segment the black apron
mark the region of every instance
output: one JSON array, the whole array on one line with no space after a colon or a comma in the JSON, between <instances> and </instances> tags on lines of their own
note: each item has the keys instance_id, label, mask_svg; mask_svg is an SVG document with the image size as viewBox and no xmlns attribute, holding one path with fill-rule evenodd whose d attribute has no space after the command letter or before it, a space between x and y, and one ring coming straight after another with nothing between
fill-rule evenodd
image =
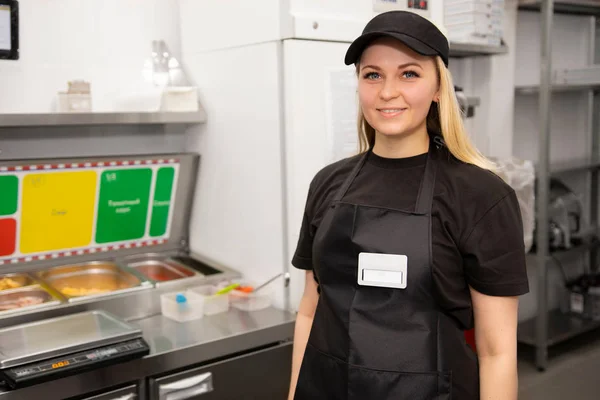
<instances>
[{"instance_id":1,"label":"black apron","mask_svg":"<svg viewBox=\"0 0 600 400\"><path fill-rule=\"evenodd\" d=\"M440 151L431 139L425 171L414 212L348 203L343 201L343 197L366 161L368 153L364 154L335 196L315 235L313 247L314 271L320 287L320 296L299 376L295 396L295 400L414 400L479 399L479 385L477 359L465 342L464 333L457 323L441 311L434 297L432 270L431 212L436 171ZM405 289L365 286L357 284L359 252L407 256L407 283Z\"/></svg>"}]
</instances>

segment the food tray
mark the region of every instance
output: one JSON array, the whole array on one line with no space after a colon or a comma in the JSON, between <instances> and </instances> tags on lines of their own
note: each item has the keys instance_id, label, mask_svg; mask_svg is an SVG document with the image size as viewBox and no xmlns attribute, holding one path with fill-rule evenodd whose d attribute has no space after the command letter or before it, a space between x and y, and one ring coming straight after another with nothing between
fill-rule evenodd
<instances>
[{"instance_id":1,"label":"food tray","mask_svg":"<svg viewBox=\"0 0 600 400\"><path fill-rule=\"evenodd\" d=\"M193 258L186 255L177 255L168 258L164 261L170 264L176 264L184 266L192 269L202 275L207 276L217 274L222 272L214 268L199 260Z\"/></svg>"},{"instance_id":2,"label":"food tray","mask_svg":"<svg viewBox=\"0 0 600 400\"><path fill-rule=\"evenodd\" d=\"M150 287L150 283L135 275L120 268L117 264L110 262L92 262L81 264L55 267L48 270L38 272L37 276L65 297L70 302L110 295L115 293L136 291Z\"/></svg>"},{"instance_id":3,"label":"food tray","mask_svg":"<svg viewBox=\"0 0 600 400\"><path fill-rule=\"evenodd\" d=\"M5 315L49 307L61 304L61 300L38 285L34 285L15 289L7 290L0 292L0 317Z\"/></svg>"},{"instance_id":4,"label":"food tray","mask_svg":"<svg viewBox=\"0 0 600 400\"><path fill-rule=\"evenodd\" d=\"M123 259L124 264L131 264L150 261L164 261L168 256L164 254L158 253L143 253L141 254L136 254L128 256Z\"/></svg>"},{"instance_id":5,"label":"food tray","mask_svg":"<svg viewBox=\"0 0 600 400\"><path fill-rule=\"evenodd\" d=\"M168 263L160 261L148 260L126 265L128 267L133 269L155 284L156 286L163 285L169 282L200 276L200 274L195 271L181 265L174 263Z\"/></svg>"},{"instance_id":6,"label":"food tray","mask_svg":"<svg viewBox=\"0 0 600 400\"><path fill-rule=\"evenodd\" d=\"M28 286L35 284L35 283L31 276L21 273L11 273L7 274L0 274L0 292L7 290L15 289Z\"/></svg>"}]
</instances>

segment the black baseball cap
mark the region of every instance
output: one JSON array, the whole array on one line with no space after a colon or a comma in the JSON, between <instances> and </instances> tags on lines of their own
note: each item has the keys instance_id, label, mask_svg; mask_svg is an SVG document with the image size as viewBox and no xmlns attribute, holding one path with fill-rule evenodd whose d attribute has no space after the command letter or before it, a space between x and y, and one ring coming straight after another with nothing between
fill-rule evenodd
<instances>
[{"instance_id":1,"label":"black baseball cap","mask_svg":"<svg viewBox=\"0 0 600 400\"><path fill-rule=\"evenodd\" d=\"M345 56L345 64L350 65L358 62L363 51L374 39L381 37L391 37L397 39L416 52L422 55L429 56L434 56L439 55L447 67L449 56L449 44L447 39L441 31L431 22L425 18L412 12L404 11L389 11L378 15L368 22L363 31L362 35L355 40L350 46Z\"/></svg>"}]
</instances>

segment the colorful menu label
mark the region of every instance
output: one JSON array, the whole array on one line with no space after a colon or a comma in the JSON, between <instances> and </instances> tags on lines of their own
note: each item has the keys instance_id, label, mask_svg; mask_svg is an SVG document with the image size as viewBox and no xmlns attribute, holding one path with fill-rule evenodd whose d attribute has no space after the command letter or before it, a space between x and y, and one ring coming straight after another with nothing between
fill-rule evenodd
<instances>
[{"instance_id":1,"label":"colorful menu label","mask_svg":"<svg viewBox=\"0 0 600 400\"><path fill-rule=\"evenodd\" d=\"M0 219L0 256L7 256L12 254L15 252L16 242L16 220L11 218Z\"/></svg>"},{"instance_id":2,"label":"colorful menu label","mask_svg":"<svg viewBox=\"0 0 600 400\"><path fill-rule=\"evenodd\" d=\"M165 167L158 170L152 208L152 214L150 228L150 236L155 237L164 235L167 230L167 226L169 218L169 214L171 206L171 199L175 173L174 167Z\"/></svg>"},{"instance_id":3,"label":"colorful menu label","mask_svg":"<svg viewBox=\"0 0 600 400\"><path fill-rule=\"evenodd\" d=\"M13 175L8 175L4 176L0 175L0 216L4 216L13 214L17 211L18 197L18 189L19 181L17 177Z\"/></svg>"},{"instance_id":4,"label":"colorful menu label","mask_svg":"<svg viewBox=\"0 0 600 400\"><path fill-rule=\"evenodd\" d=\"M79 164L39 166L35 168L24 167L0 170L0 263L8 258L48 255L59 252L66 254L87 249L91 251L110 249L116 246L143 245L147 242L158 243L169 238L179 165L177 161L147 161L83 163Z\"/></svg>"},{"instance_id":5,"label":"colorful menu label","mask_svg":"<svg viewBox=\"0 0 600 400\"><path fill-rule=\"evenodd\" d=\"M17 224L16 219L6 217L11 216L17 212L18 208L19 184L19 180L17 176L13 175L0 175L0 257L10 255L15 252L17 232Z\"/></svg>"},{"instance_id":6,"label":"colorful menu label","mask_svg":"<svg viewBox=\"0 0 600 400\"><path fill-rule=\"evenodd\" d=\"M23 197L21 215L21 252L25 254L49 251L56 249L75 248L89 245L91 241L91 234L94 221L94 212L97 176L95 171L65 172L39 173L25 175L23 182Z\"/></svg>"},{"instance_id":7,"label":"colorful menu label","mask_svg":"<svg viewBox=\"0 0 600 400\"><path fill-rule=\"evenodd\" d=\"M104 243L140 239L145 235L149 198L151 186L152 171L149 167L140 169L109 170L102 172L100 193L98 205L98 219L96 235L96 243Z\"/></svg>"}]
</instances>

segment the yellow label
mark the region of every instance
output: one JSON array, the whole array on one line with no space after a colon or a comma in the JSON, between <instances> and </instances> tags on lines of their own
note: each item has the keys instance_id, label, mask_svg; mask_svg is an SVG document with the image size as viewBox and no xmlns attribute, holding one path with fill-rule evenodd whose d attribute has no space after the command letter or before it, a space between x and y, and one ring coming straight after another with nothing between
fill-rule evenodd
<instances>
[{"instance_id":1,"label":"yellow label","mask_svg":"<svg viewBox=\"0 0 600 400\"><path fill-rule=\"evenodd\" d=\"M75 172L39 173L25 175L23 183L23 191L20 240L20 251L24 254L39 252L60 250L87 246L91 243L97 180L97 174L93 171L77 171Z\"/></svg>"}]
</instances>

